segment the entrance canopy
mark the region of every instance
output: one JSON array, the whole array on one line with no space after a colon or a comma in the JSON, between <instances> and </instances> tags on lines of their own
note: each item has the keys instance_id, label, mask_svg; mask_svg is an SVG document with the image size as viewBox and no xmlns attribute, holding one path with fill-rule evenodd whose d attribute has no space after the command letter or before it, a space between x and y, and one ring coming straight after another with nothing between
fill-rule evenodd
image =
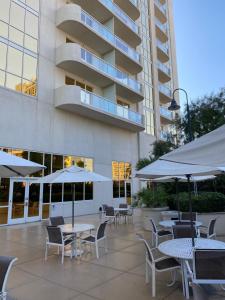
<instances>
[{"instance_id":1,"label":"entrance canopy","mask_svg":"<svg viewBox=\"0 0 225 300\"><path fill-rule=\"evenodd\" d=\"M42 169L46 167L44 166L27 160L7 153L3 151L0 151L0 178L17 177L23 177L41 170Z\"/></svg>"},{"instance_id":2,"label":"entrance canopy","mask_svg":"<svg viewBox=\"0 0 225 300\"><path fill-rule=\"evenodd\" d=\"M217 167L225 167L225 124L217 129L179 148L161 157L160 159L172 162L186 163L193 164L210 166Z\"/></svg>"}]
</instances>

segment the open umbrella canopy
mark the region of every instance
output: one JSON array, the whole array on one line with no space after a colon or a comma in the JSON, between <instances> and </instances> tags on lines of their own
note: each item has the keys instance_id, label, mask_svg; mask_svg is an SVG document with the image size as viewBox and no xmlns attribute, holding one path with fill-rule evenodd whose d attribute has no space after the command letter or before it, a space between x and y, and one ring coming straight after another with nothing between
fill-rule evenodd
<instances>
[{"instance_id":1,"label":"open umbrella canopy","mask_svg":"<svg viewBox=\"0 0 225 300\"><path fill-rule=\"evenodd\" d=\"M188 175L200 176L213 175L220 174L221 172L220 168L206 166L196 165L186 164L167 161L162 160L158 160L136 172L136 177L141 178L153 179L162 177L166 176L170 176L172 177Z\"/></svg>"},{"instance_id":2,"label":"open umbrella canopy","mask_svg":"<svg viewBox=\"0 0 225 300\"><path fill-rule=\"evenodd\" d=\"M195 164L202 165L220 167L225 167L225 124L217 129L175 150L161 157L160 159L174 162Z\"/></svg>"},{"instance_id":3,"label":"open umbrella canopy","mask_svg":"<svg viewBox=\"0 0 225 300\"><path fill-rule=\"evenodd\" d=\"M3 151L0 151L0 177L5 178L22 176L22 177L36 172L41 170L42 169L46 167L44 166L27 160L7 153Z\"/></svg>"},{"instance_id":4,"label":"open umbrella canopy","mask_svg":"<svg viewBox=\"0 0 225 300\"><path fill-rule=\"evenodd\" d=\"M160 183L173 182L177 179L180 182L187 182L187 177L183 176L167 176L163 177L154 179L151 180L154 182ZM210 175L206 176L192 176L190 179L191 182L199 182L208 180L212 180L216 178L217 177L213 175Z\"/></svg>"},{"instance_id":5,"label":"open umbrella canopy","mask_svg":"<svg viewBox=\"0 0 225 300\"><path fill-rule=\"evenodd\" d=\"M38 182L43 183L52 183L50 184L59 183L67 183L96 182L102 182L111 181L111 179L107 177L98 174L84 169L84 168L77 167L75 166L70 166L72 167L62 169L55 172L51 174L39 179Z\"/></svg>"}]
</instances>

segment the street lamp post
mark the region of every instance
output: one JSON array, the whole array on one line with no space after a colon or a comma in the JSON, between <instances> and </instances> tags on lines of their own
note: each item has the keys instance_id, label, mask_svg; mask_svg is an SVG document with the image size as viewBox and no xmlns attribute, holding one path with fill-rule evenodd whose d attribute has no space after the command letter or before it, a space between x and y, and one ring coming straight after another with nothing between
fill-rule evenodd
<instances>
[{"instance_id":1,"label":"street lamp post","mask_svg":"<svg viewBox=\"0 0 225 300\"><path fill-rule=\"evenodd\" d=\"M174 89L172 98L169 108L168 106L168 110L172 111L176 111L176 110L180 109L180 107L177 103L175 99L175 93L178 91L183 91L185 93L186 97L187 112L188 126L188 142L191 142L193 139L191 127L190 113L189 104L188 94L187 94L186 90L185 90L181 88Z\"/></svg>"}]
</instances>

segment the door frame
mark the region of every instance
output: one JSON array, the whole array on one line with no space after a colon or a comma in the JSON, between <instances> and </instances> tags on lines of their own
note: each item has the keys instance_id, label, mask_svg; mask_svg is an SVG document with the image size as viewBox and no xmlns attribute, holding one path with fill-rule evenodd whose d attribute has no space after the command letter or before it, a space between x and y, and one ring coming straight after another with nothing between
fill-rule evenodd
<instances>
[{"instance_id":1,"label":"door frame","mask_svg":"<svg viewBox=\"0 0 225 300\"><path fill-rule=\"evenodd\" d=\"M29 195L29 187L31 183L35 183L35 180L39 179L38 178L32 177L23 177L25 178L20 177L16 178L17 177L14 177L10 178L9 198L8 215L8 223L9 225L27 223L41 220L42 204L43 191L42 184L40 184L39 203L39 215L37 216L32 217L28 217L28 213ZM11 218L12 214L13 194L13 190L15 181L16 182L25 182L25 187L24 204L24 216L23 218L13 219Z\"/></svg>"}]
</instances>

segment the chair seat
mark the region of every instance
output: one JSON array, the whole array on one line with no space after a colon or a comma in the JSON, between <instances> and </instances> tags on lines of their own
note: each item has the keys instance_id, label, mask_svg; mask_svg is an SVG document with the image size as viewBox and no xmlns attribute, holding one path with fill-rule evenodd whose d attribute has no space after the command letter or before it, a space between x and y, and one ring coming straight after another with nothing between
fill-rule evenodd
<instances>
[{"instance_id":1,"label":"chair seat","mask_svg":"<svg viewBox=\"0 0 225 300\"><path fill-rule=\"evenodd\" d=\"M170 231L166 230L162 230L158 231L158 236L160 236L171 235L172 233Z\"/></svg>"},{"instance_id":2,"label":"chair seat","mask_svg":"<svg viewBox=\"0 0 225 300\"><path fill-rule=\"evenodd\" d=\"M95 243L95 237L93 236L89 236L83 239L81 240L83 241Z\"/></svg>"},{"instance_id":3,"label":"chair seat","mask_svg":"<svg viewBox=\"0 0 225 300\"><path fill-rule=\"evenodd\" d=\"M173 258L166 258L162 260L155 263L155 266L157 270L162 271L162 270L171 268L178 267L180 266L179 262L178 262Z\"/></svg>"},{"instance_id":4,"label":"chair seat","mask_svg":"<svg viewBox=\"0 0 225 300\"><path fill-rule=\"evenodd\" d=\"M203 238L207 238L208 237L206 233L200 232L200 237Z\"/></svg>"},{"instance_id":5,"label":"chair seat","mask_svg":"<svg viewBox=\"0 0 225 300\"><path fill-rule=\"evenodd\" d=\"M69 239L64 242L65 244L66 245L67 245L73 242L73 241L72 237L71 239Z\"/></svg>"}]
</instances>

